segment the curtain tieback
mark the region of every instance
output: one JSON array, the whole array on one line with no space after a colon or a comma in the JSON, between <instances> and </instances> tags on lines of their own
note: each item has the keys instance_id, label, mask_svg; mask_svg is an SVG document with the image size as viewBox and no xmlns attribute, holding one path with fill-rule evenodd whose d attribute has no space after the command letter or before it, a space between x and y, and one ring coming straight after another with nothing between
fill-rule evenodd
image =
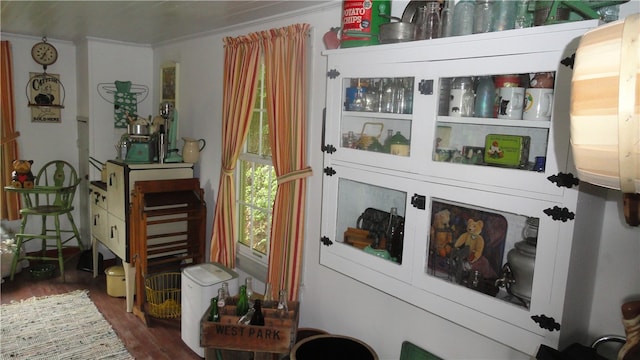
<instances>
[{"instance_id":1,"label":"curtain tieback","mask_svg":"<svg viewBox=\"0 0 640 360\"><path fill-rule=\"evenodd\" d=\"M222 175L227 176L232 176L234 174L235 168L227 168L223 166L222 169Z\"/></svg>"},{"instance_id":2,"label":"curtain tieback","mask_svg":"<svg viewBox=\"0 0 640 360\"><path fill-rule=\"evenodd\" d=\"M1 143L0 144L3 145L12 141L14 141L20 136L20 132L14 132L1 139Z\"/></svg>"},{"instance_id":3,"label":"curtain tieback","mask_svg":"<svg viewBox=\"0 0 640 360\"><path fill-rule=\"evenodd\" d=\"M287 182L293 181L307 177L312 175L312 171L311 167L305 167L305 168L293 171L278 177L277 180L278 185L280 185Z\"/></svg>"}]
</instances>

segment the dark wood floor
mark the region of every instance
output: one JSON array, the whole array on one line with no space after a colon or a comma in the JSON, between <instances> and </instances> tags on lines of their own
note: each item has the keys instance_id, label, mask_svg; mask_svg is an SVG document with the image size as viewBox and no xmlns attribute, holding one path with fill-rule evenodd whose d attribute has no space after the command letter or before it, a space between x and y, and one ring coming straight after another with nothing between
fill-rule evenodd
<instances>
[{"instance_id":1,"label":"dark wood floor","mask_svg":"<svg viewBox=\"0 0 640 360\"><path fill-rule=\"evenodd\" d=\"M137 317L131 313L126 312L125 299L112 297L106 293L106 276L104 272L94 279L91 272L76 269L76 260L71 260L66 266L66 282L62 283L61 278L57 277L49 280L36 281L31 279L28 271L24 270L11 282L7 277L1 286L0 299L2 304L35 296L41 296L64 293L79 289L88 289L90 297L106 319L112 326L131 354L138 360L149 359L167 359L178 360L201 359L198 355L191 351L189 347L181 341L180 320L154 320L149 328ZM106 261L105 267L109 265Z\"/></svg>"}]
</instances>

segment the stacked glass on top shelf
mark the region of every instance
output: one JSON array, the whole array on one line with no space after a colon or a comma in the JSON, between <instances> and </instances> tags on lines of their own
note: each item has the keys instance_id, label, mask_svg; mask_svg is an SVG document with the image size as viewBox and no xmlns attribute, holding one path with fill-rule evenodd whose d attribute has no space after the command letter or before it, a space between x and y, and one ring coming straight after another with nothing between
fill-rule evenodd
<instances>
[{"instance_id":1,"label":"stacked glass on top shelf","mask_svg":"<svg viewBox=\"0 0 640 360\"><path fill-rule=\"evenodd\" d=\"M401 156L409 156L410 148L411 124L411 116L413 112L414 77L395 77L391 78L353 78L344 80L344 112L341 126L342 140L341 147L384 153Z\"/></svg>"},{"instance_id":2,"label":"stacked glass on top shelf","mask_svg":"<svg viewBox=\"0 0 640 360\"><path fill-rule=\"evenodd\" d=\"M444 78L440 80L440 97L435 136L433 157L433 161L496 166L538 171L544 171L544 166L552 112L555 72L540 72L517 74L485 74L478 76L463 76L452 78Z\"/></svg>"}]
</instances>

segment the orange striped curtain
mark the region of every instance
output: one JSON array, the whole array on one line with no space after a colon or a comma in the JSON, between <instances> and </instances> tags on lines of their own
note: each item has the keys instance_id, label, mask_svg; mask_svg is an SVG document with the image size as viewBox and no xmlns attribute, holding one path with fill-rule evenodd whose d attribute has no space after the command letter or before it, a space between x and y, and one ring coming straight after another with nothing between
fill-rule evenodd
<instances>
[{"instance_id":1,"label":"orange striped curtain","mask_svg":"<svg viewBox=\"0 0 640 360\"><path fill-rule=\"evenodd\" d=\"M0 183L0 190L11 183L12 164L13 160L18 159L18 148L16 139L20 135L15 130L15 115L13 75L11 46L10 41L0 41L0 71L0 98L1 128ZM14 220L19 219L20 200L17 193L3 192L1 199L0 218L10 220Z\"/></svg>"},{"instance_id":2,"label":"orange striped curtain","mask_svg":"<svg viewBox=\"0 0 640 360\"><path fill-rule=\"evenodd\" d=\"M307 81L307 44L310 28L310 24L296 24L286 27L262 32L265 63L265 81L267 92L267 110L273 163L277 177L278 186L274 203L270 243L269 265L267 278L274 289L287 289L290 302L298 298L304 237L305 204L306 198L306 178L313 173L306 163Z\"/></svg>"},{"instance_id":3,"label":"orange striped curtain","mask_svg":"<svg viewBox=\"0 0 640 360\"><path fill-rule=\"evenodd\" d=\"M259 38L255 33L250 35L234 38L228 37L224 39L225 49L223 95L222 138L222 162L217 199L214 216L213 231L211 242L210 260L231 268L235 268L235 244L237 240L235 225L236 208L235 203L235 187L234 172L239 155L248 132L250 121L255 103L260 61L260 45Z\"/></svg>"}]
</instances>

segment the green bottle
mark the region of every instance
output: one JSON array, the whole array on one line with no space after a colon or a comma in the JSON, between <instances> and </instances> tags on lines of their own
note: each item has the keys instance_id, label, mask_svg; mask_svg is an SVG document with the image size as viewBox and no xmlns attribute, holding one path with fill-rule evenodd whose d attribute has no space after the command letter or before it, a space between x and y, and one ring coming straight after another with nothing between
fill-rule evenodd
<instances>
[{"instance_id":1,"label":"green bottle","mask_svg":"<svg viewBox=\"0 0 640 360\"><path fill-rule=\"evenodd\" d=\"M237 316L241 316L245 315L248 311L249 309L249 302L246 290L246 286L242 285L239 289L239 297L238 301L236 305L236 314Z\"/></svg>"},{"instance_id":2,"label":"green bottle","mask_svg":"<svg viewBox=\"0 0 640 360\"><path fill-rule=\"evenodd\" d=\"M214 322L218 322L220 321L220 317L218 309L218 299L219 298L215 297L211 299L211 303L209 319L207 320Z\"/></svg>"}]
</instances>

